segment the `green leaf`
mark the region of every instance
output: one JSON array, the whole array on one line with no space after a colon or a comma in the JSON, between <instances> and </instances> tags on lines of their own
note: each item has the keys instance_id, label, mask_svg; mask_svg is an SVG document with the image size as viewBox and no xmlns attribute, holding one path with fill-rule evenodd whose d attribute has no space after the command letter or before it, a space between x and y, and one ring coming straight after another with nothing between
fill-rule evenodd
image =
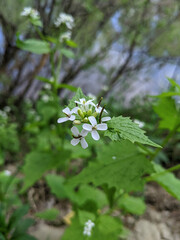
<instances>
[{"instance_id":1,"label":"green leaf","mask_svg":"<svg viewBox=\"0 0 180 240\"><path fill-rule=\"evenodd\" d=\"M78 45L73 41L71 40L66 40L66 44L70 47L75 48L77 48Z\"/></svg>"},{"instance_id":2,"label":"green leaf","mask_svg":"<svg viewBox=\"0 0 180 240\"><path fill-rule=\"evenodd\" d=\"M84 225L86 221L87 222L89 220L93 221L94 223L95 219L95 215L93 213L81 210L78 210L78 214L80 223L82 225Z\"/></svg>"},{"instance_id":3,"label":"green leaf","mask_svg":"<svg viewBox=\"0 0 180 240\"><path fill-rule=\"evenodd\" d=\"M144 144L145 144L156 147L160 147L159 145L153 142L145 135L143 134L146 132L139 128L139 126L127 117L118 116L120 117L114 117L107 123L109 132L105 134L108 135L112 140L117 139L117 133L119 136L119 138L126 139L132 142L132 143L137 142ZM110 131L111 133L111 134L109 133Z\"/></svg>"},{"instance_id":4,"label":"green leaf","mask_svg":"<svg viewBox=\"0 0 180 240\"><path fill-rule=\"evenodd\" d=\"M50 52L50 47L49 43L46 42L41 40L31 39L26 40L22 41L19 39L17 39L16 43L17 47L18 47L23 50L31 52L37 54L45 54Z\"/></svg>"},{"instance_id":5,"label":"green leaf","mask_svg":"<svg viewBox=\"0 0 180 240\"><path fill-rule=\"evenodd\" d=\"M0 235L0 240L6 240L3 234L1 232Z\"/></svg>"},{"instance_id":6,"label":"green leaf","mask_svg":"<svg viewBox=\"0 0 180 240\"><path fill-rule=\"evenodd\" d=\"M150 176L150 180L153 181L157 182L159 184L170 194L177 199L180 200L180 180L175 177L173 173L165 172L164 171L166 170L159 165L157 164L154 164L154 168L156 172Z\"/></svg>"},{"instance_id":7,"label":"green leaf","mask_svg":"<svg viewBox=\"0 0 180 240\"><path fill-rule=\"evenodd\" d=\"M54 102L47 102L39 101L37 104L37 110L40 115L41 115L43 120L48 121L54 116L57 114L57 107Z\"/></svg>"},{"instance_id":8,"label":"green leaf","mask_svg":"<svg viewBox=\"0 0 180 240\"><path fill-rule=\"evenodd\" d=\"M52 209L48 209L41 212L37 212L35 215L35 216L45 220L51 221L56 219L57 218L59 214L59 210L55 208L50 208Z\"/></svg>"},{"instance_id":9,"label":"green leaf","mask_svg":"<svg viewBox=\"0 0 180 240\"><path fill-rule=\"evenodd\" d=\"M179 91L180 93L180 86L175 80L171 78L167 78L169 82L170 82L173 87L177 87L177 88Z\"/></svg>"},{"instance_id":10,"label":"green leaf","mask_svg":"<svg viewBox=\"0 0 180 240\"><path fill-rule=\"evenodd\" d=\"M71 50L63 48L62 50L61 48L61 53L68 58L75 58L75 56L73 52Z\"/></svg>"},{"instance_id":11,"label":"green leaf","mask_svg":"<svg viewBox=\"0 0 180 240\"><path fill-rule=\"evenodd\" d=\"M123 195L125 196L122 196L118 202L118 206L126 212L137 215L142 215L145 211L146 210L146 206L143 200L140 198L135 197L127 195Z\"/></svg>"},{"instance_id":12,"label":"green leaf","mask_svg":"<svg viewBox=\"0 0 180 240\"><path fill-rule=\"evenodd\" d=\"M21 218L28 212L29 208L27 205L23 205L25 206L22 206L15 210L11 216L8 223L8 229L11 229L18 224L19 221L23 221L22 220Z\"/></svg>"},{"instance_id":13,"label":"green leaf","mask_svg":"<svg viewBox=\"0 0 180 240\"><path fill-rule=\"evenodd\" d=\"M105 215L103 215L99 217L98 222L98 228L101 233L105 235L113 234L117 232L118 233L120 233L122 229L122 223L117 219L111 216Z\"/></svg>"},{"instance_id":14,"label":"green leaf","mask_svg":"<svg viewBox=\"0 0 180 240\"><path fill-rule=\"evenodd\" d=\"M44 26L43 25L40 19L36 19L30 18L30 22L35 26L40 27Z\"/></svg>"},{"instance_id":15,"label":"green leaf","mask_svg":"<svg viewBox=\"0 0 180 240\"><path fill-rule=\"evenodd\" d=\"M97 208L101 208L107 205L107 199L104 193L99 189L97 189L91 186L85 185L80 186L79 190L78 191L74 191L72 187L68 186L65 185L65 181L63 177L51 174L50 174L46 176L46 180L50 188L52 193L56 195L56 197L60 198L61 199L67 198L71 200L73 202L80 206L84 204L89 200L94 202L97 206Z\"/></svg>"},{"instance_id":16,"label":"green leaf","mask_svg":"<svg viewBox=\"0 0 180 240\"><path fill-rule=\"evenodd\" d=\"M91 156L91 154L92 154L90 149L88 148L84 149L79 145L78 144L75 148L69 141L70 140L66 141L65 142L65 149L70 151L72 152L71 157L73 159L83 158L87 158Z\"/></svg>"},{"instance_id":17,"label":"green leaf","mask_svg":"<svg viewBox=\"0 0 180 240\"><path fill-rule=\"evenodd\" d=\"M176 105L174 99L171 98L171 97L168 97L164 98L160 98L157 103L154 107L154 111L158 114L161 119L160 122L159 127L165 129L173 130L178 123L179 121L180 123L180 117L176 109ZM168 110L168 114L167 112Z\"/></svg>"},{"instance_id":18,"label":"green leaf","mask_svg":"<svg viewBox=\"0 0 180 240\"><path fill-rule=\"evenodd\" d=\"M50 188L52 193L55 194L57 198L63 199L64 198L68 198L69 194L68 189L64 187L64 184L65 180L62 176L58 176L53 174L48 174L46 177L46 179L47 183Z\"/></svg>"},{"instance_id":19,"label":"green leaf","mask_svg":"<svg viewBox=\"0 0 180 240\"><path fill-rule=\"evenodd\" d=\"M84 98L87 99L87 98L83 93L81 89L82 88L78 88L75 95L74 96L70 101L68 105L69 108L71 109L75 107L76 107L76 105L74 101L79 101L80 98Z\"/></svg>"},{"instance_id":20,"label":"green leaf","mask_svg":"<svg viewBox=\"0 0 180 240\"><path fill-rule=\"evenodd\" d=\"M127 141L123 141L119 143L119 149L124 149L123 154L118 156L115 160L111 158L106 160L107 161L91 162L86 168L81 171L79 175L73 177L67 182L69 186L76 186L81 183L85 184L86 183L94 183L95 186L99 186L106 183L111 187L115 187L118 189L124 189L125 192L136 191L142 190L144 183L143 174L153 173L153 169L152 165L143 155L139 153L137 149L134 145Z\"/></svg>"},{"instance_id":21,"label":"green leaf","mask_svg":"<svg viewBox=\"0 0 180 240\"><path fill-rule=\"evenodd\" d=\"M58 84L57 87L58 89L63 88L65 88L73 92L76 92L77 91L77 87L71 86L73 85L65 84Z\"/></svg>"},{"instance_id":22,"label":"green leaf","mask_svg":"<svg viewBox=\"0 0 180 240\"><path fill-rule=\"evenodd\" d=\"M29 227L31 227L34 223L35 221L34 220L29 218L24 218L26 219L19 219L19 221L13 233L12 238L13 239L22 239L19 237L25 236L23 235L27 235L26 232L28 231Z\"/></svg>"},{"instance_id":23,"label":"green leaf","mask_svg":"<svg viewBox=\"0 0 180 240\"><path fill-rule=\"evenodd\" d=\"M76 217L77 218L73 218L72 223L68 228L67 227L63 236L62 235L62 240L84 240L83 230L84 226L80 225L78 218Z\"/></svg>"},{"instance_id":24,"label":"green leaf","mask_svg":"<svg viewBox=\"0 0 180 240\"><path fill-rule=\"evenodd\" d=\"M23 168L23 171L25 175L24 181L24 185L21 191L22 192L23 192L28 188L34 184L37 180L39 180L46 171L56 168L62 165L65 160L69 158L69 152L65 151L57 152L53 153L46 152L34 151L26 155L25 162L25 164Z\"/></svg>"}]
</instances>

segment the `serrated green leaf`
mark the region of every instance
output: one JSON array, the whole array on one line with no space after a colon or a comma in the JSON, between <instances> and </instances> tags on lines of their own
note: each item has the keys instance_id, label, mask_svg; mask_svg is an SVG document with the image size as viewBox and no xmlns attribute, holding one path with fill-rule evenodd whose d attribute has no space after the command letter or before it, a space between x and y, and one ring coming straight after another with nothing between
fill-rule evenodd
<instances>
[{"instance_id":1,"label":"serrated green leaf","mask_svg":"<svg viewBox=\"0 0 180 240\"><path fill-rule=\"evenodd\" d=\"M120 139L119 134L116 132L115 131L111 131L107 130L106 132L105 130L104 136L110 137L109 138L113 141L119 141Z\"/></svg>"},{"instance_id":2,"label":"serrated green leaf","mask_svg":"<svg viewBox=\"0 0 180 240\"><path fill-rule=\"evenodd\" d=\"M43 152L38 151L34 151L26 155L25 164L23 168L23 171L25 175L24 181L24 185L21 191L22 192L23 192L32 185L38 180L39 180L46 171L56 168L62 165L65 160L69 158L69 152L65 151L63 151L55 153Z\"/></svg>"},{"instance_id":3,"label":"serrated green leaf","mask_svg":"<svg viewBox=\"0 0 180 240\"><path fill-rule=\"evenodd\" d=\"M166 170L159 165L157 164L154 164L154 168L157 173L152 174L150 177L151 181L154 181L161 185L167 192L177 199L180 200L180 180L175 177L173 173L165 172L164 172ZM158 174L162 172L163 172L165 173L160 174Z\"/></svg>"},{"instance_id":4,"label":"serrated green leaf","mask_svg":"<svg viewBox=\"0 0 180 240\"><path fill-rule=\"evenodd\" d=\"M132 143L137 142L144 144L145 144L156 147L160 147L159 145L153 142L144 134L145 132L145 131L139 128L139 127L136 123L132 122L132 120L127 117L124 117L120 116L118 117L114 117L109 121L108 122L108 131L109 129L108 136L112 139L116 139L118 138L117 133L122 139L126 139L132 142ZM109 133L110 131L111 133L111 134Z\"/></svg>"},{"instance_id":5,"label":"serrated green leaf","mask_svg":"<svg viewBox=\"0 0 180 240\"><path fill-rule=\"evenodd\" d=\"M115 187L118 189L124 189L125 192L136 191L142 190L144 183L143 175L146 174L151 173L153 170L152 164L143 156L145 155L140 154L133 144L127 141L119 143L119 148L124 149L124 144L128 144L127 148L126 146L127 151L124 151L122 155L118 156L115 160L111 158L110 160L102 161L91 163L86 168L82 170L79 175L71 178L68 182L68 186L76 186L82 183L94 183L95 186L99 186L106 183L111 187Z\"/></svg>"},{"instance_id":6,"label":"serrated green leaf","mask_svg":"<svg viewBox=\"0 0 180 240\"><path fill-rule=\"evenodd\" d=\"M146 206L143 200L140 198L127 195L123 196L122 196L118 202L118 206L126 212L137 215L142 215L145 211L146 210Z\"/></svg>"},{"instance_id":7,"label":"serrated green leaf","mask_svg":"<svg viewBox=\"0 0 180 240\"><path fill-rule=\"evenodd\" d=\"M160 98L157 103L154 107L154 111L158 114L161 119L159 126L161 128L170 129L168 130L173 130L178 123L179 121L180 123L180 117L176 109L176 107L175 100L170 97L165 97L167 98Z\"/></svg>"},{"instance_id":8,"label":"serrated green leaf","mask_svg":"<svg viewBox=\"0 0 180 240\"><path fill-rule=\"evenodd\" d=\"M23 50L31 52L37 54L45 54L50 52L50 47L49 43L46 42L41 40L31 39L26 40L22 41L19 39L17 39L16 43L17 47L18 47Z\"/></svg>"},{"instance_id":9,"label":"serrated green leaf","mask_svg":"<svg viewBox=\"0 0 180 240\"><path fill-rule=\"evenodd\" d=\"M47 209L43 211L39 212L38 212L34 215L42 219L50 221L54 220L58 217L59 213L59 210L55 208L50 208L52 209Z\"/></svg>"}]
</instances>

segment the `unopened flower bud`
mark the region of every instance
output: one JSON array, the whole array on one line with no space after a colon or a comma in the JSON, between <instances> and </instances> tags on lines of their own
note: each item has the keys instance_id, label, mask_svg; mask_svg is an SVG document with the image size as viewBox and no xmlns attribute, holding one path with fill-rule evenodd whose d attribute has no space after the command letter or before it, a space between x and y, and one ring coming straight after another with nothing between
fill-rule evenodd
<instances>
[{"instance_id":1,"label":"unopened flower bud","mask_svg":"<svg viewBox=\"0 0 180 240\"><path fill-rule=\"evenodd\" d=\"M75 125L80 125L81 123L81 121L79 120L74 120L73 123Z\"/></svg>"},{"instance_id":2,"label":"unopened flower bud","mask_svg":"<svg viewBox=\"0 0 180 240\"><path fill-rule=\"evenodd\" d=\"M97 112L94 112L92 115L96 118L98 114Z\"/></svg>"},{"instance_id":3,"label":"unopened flower bud","mask_svg":"<svg viewBox=\"0 0 180 240\"><path fill-rule=\"evenodd\" d=\"M78 113L81 118L84 118L84 114L81 109L78 109Z\"/></svg>"},{"instance_id":4,"label":"unopened flower bud","mask_svg":"<svg viewBox=\"0 0 180 240\"><path fill-rule=\"evenodd\" d=\"M91 116L92 114L92 109L89 109L87 113L88 116Z\"/></svg>"},{"instance_id":5,"label":"unopened flower bud","mask_svg":"<svg viewBox=\"0 0 180 240\"><path fill-rule=\"evenodd\" d=\"M85 123L89 122L88 118L86 117L81 121Z\"/></svg>"}]
</instances>

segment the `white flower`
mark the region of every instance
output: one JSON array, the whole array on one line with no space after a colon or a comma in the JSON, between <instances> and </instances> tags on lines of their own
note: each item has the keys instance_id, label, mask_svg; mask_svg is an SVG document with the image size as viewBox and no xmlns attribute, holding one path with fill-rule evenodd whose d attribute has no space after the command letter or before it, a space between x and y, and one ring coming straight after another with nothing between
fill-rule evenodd
<instances>
[{"instance_id":1,"label":"white flower","mask_svg":"<svg viewBox=\"0 0 180 240\"><path fill-rule=\"evenodd\" d=\"M109 87L106 85L105 84L102 88L103 91L108 91Z\"/></svg>"},{"instance_id":2,"label":"white flower","mask_svg":"<svg viewBox=\"0 0 180 240\"><path fill-rule=\"evenodd\" d=\"M115 160L116 160L117 157L116 156L112 156L112 159Z\"/></svg>"},{"instance_id":3,"label":"white flower","mask_svg":"<svg viewBox=\"0 0 180 240\"><path fill-rule=\"evenodd\" d=\"M59 40L61 42L63 42L65 40L70 40L71 38L71 32L69 31L66 32L61 34Z\"/></svg>"},{"instance_id":4,"label":"white flower","mask_svg":"<svg viewBox=\"0 0 180 240\"><path fill-rule=\"evenodd\" d=\"M101 122L106 122L112 119L111 118L111 117L106 116L108 117L103 117L101 120Z\"/></svg>"},{"instance_id":5,"label":"white flower","mask_svg":"<svg viewBox=\"0 0 180 240\"><path fill-rule=\"evenodd\" d=\"M88 220L85 224L83 234L88 236L92 236L91 235L92 228L96 225L90 220Z\"/></svg>"},{"instance_id":6,"label":"white flower","mask_svg":"<svg viewBox=\"0 0 180 240\"><path fill-rule=\"evenodd\" d=\"M87 96L91 98L93 100L97 99L95 95L91 93L88 93Z\"/></svg>"},{"instance_id":7,"label":"white flower","mask_svg":"<svg viewBox=\"0 0 180 240\"><path fill-rule=\"evenodd\" d=\"M73 139L71 140L71 144L74 146L76 146L80 141L82 148L86 149L88 146L87 141L86 143L85 137L88 133L89 132L83 129L80 134L79 131L77 128L77 126L76 128L75 126L71 128L71 130L73 134Z\"/></svg>"},{"instance_id":8,"label":"white flower","mask_svg":"<svg viewBox=\"0 0 180 240\"><path fill-rule=\"evenodd\" d=\"M47 102L49 101L50 97L47 95L43 95L42 97L42 101Z\"/></svg>"},{"instance_id":9,"label":"white flower","mask_svg":"<svg viewBox=\"0 0 180 240\"><path fill-rule=\"evenodd\" d=\"M49 90L51 89L51 84L47 83L44 85L44 89Z\"/></svg>"},{"instance_id":10,"label":"white flower","mask_svg":"<svg viewBox=\"0 0 180 240\"><path fill-rule=\"evenodd\" d=\"M138 124L140 128L143 128L145 124L145 123L137 119L136 120L135 118L134 123Z\"/></svg>"},{"instance_id":11,"label":"white flower","mask_svg":"<svg viewBox=\"0 0 180 240\"><path fill-rule=\"evenodd\" d=\"M25 7L21 13L20 15L23 16L29 16L34 19L38 19L39 17L39 12L36 10L30 7Z\"/></svg>"},{"instance_id":12,"label":"white flower","mask_svg":"<svg viewBox=\"0 0 180 240\"><path fill-rule=\"evenodd\" d=\"M93 99L91 99L87 101L86 100L85 98L81 98L81 99L78 100L80 101L76 101L74 102L80 105L81 105L82 110L84 111L88 111L89 110L89 106L95 106L94 102L93 104Z\"/></svg>"},{"instance_id":13,"label":"white flower","mask_svg":"<svg viewBox=\"0 0 180 240\"><path fill-rule=\"evenodd\" d=\"M8 113L12 110L11 109L9 106L5 106L4 109L5 112Z\"/></svg>"},{"instance_id":14,"label":"white flower","mask_svg":"<svg viewBox=\"0 0 180 240\"><path fill-rule=\"evenodd\" d=\"M11 171L7 170L4 170L4 174L7 176L10 176L11 175Z\"/></svg>"},{"instance_id":15,"label":"white flower","mask_svg":"<svg viewBox=\"0 0 180 240\"><path fill-rule=\"evenodd\" d=\"M70 15L64 13L60 13L58 17L54 23L56 27L58 27L63 23L65 24L67 28L71 30L74 26L74 18Z\"/></svg>"},{"instance_id":16,"label":"white flower","mask_svg":"<svg viewBox=\"0 0 180 240\"><path fill-rule=\"evenodd\" d=\"M6 112L5 112L1 110L0 111L0 116L3 118L7 118L8 117Z\"/></svg>"},{"instance_id":17,"label":"white flower","mask_svg":"<svg viewBox=\"0 0 180 240\"><path fill-rule=\"evenodd\" d=\"M103 131L107 130L107 124L103 123L99 124L97 124L97 122L94 116L91 116L88 118L91 124L92 125L88 124L83 124L83 129L87 131L91 132L91 135L94 140L99 140L100 137L97 131L98 130Z\"/></svg>"},{"instance_id":18,"label":"white flower","mask_svg":"<svg viewBox=\"0 0 180 240\"><path fill-rule=\"evenodd\" d=\"M65 113L66 117L60 118L56 121L59 123L60 123L68 121L68 120L73 121L75 120L75 115L72 115L77 113L77 111L78 107L76 107L71 110L67 107L61 112Z\"/></svg>"},{"instance_id":19,"label":"white flower","mask_svg":"<svg viewBox=\"0 0 180 240\"><path fill-rule=\"evenodd\" d=\"M101 113L102 109L102 107L100 106L98 106L98 103L95 107L95 111L98 113ZM103 112L108 113L104 108Z\"/></svg>"}]
</instances>

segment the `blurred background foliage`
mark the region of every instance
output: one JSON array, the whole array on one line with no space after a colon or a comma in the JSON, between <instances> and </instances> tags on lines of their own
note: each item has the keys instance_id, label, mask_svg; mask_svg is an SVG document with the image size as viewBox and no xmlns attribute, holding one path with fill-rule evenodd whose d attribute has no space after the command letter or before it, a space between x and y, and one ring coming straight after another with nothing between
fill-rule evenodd
<instances>
[{"instance_id":1,"label":"blurred background foliage","mask_svg":"<svg viewBox=\"0 0 180 240\"><path fill-rule=\"evenodd\" d=\"M75 58L70 60L64 59L63 67L59 78L59 82L82 87L85 93L89 93L112 96L115 90L119 96L123 96L128 93L131 97L133 90L137 94L142 91L144 86L148 80L152 80L153 75L146 75L145 72L150 72L155 64L158 70L165 65L168 69L168 64L172 64L168 74L173 75L173 68L176 73L179 62L179 37L180 3L178 0L139 0L135 1L127 0L101 0L97 1L89 0L80 1L76 0L39 0L35 1L23 0L14 1L8 0L0 0L1 9L0 10L0 67L1 79L0 90L1 94L0 101L2 105L6 104L9 98L16 96L20 99L28 98L37 99L39 91L43 84L35 78L38 75L50 77L49 58L48 54L41 56L24 52L17 48L15 44L17 33L21 33L21 38L24 39L37 35L26 20L19 15L25 6L31 6L37 9L40 13L43 24L42 32L46 35L51 36L57 35L57 30L54 26L54 21L60 12L65 12L72 15L75 19L75 25L72 38L79 46L74 50L75 54ZM144 90L153 92L155 84L158 85L157 69L155 75L154 85L150 84ZM142 82L134 86L135 82L139 80L140 73ZM168 83L163 79L165 87ZM63 91L60 91L63 97Z\"/></svg>"}]
</instances>

